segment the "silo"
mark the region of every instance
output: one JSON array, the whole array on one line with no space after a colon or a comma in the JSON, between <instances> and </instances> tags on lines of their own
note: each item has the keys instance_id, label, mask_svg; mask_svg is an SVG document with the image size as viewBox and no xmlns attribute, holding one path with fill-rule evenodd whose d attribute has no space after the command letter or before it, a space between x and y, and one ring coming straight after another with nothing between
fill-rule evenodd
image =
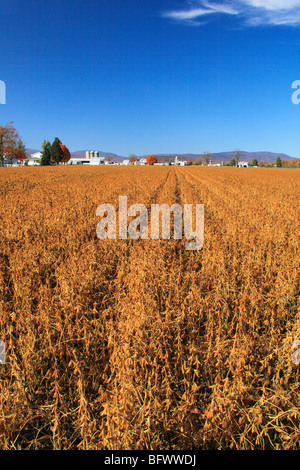
<instances>
[{"instance_id":1,"label":"silo","mask_svg":"<svg viewBox=\"0 0 300 470\"><path fill-rule=\"evenodd\" d=\"M86 151L86 159L89 159L89 151Z\"/></svg>"},{"instance_id":2,"label":"silo","mask_svg":"<svg viewBox=\"0 0 300 470\"><path fill-rule=\"evenodd\" d=\"M90 158L94 158L94 151L90 151Z\"/></svg>"},{"instance_id":3,"label":"silo","mask_svg":"<svg viewBox=\"0 0 300 470\"><path fill-rule=\"evenodd\" d=\"M95 151L94 154L95 154L95 158L99 158L99 151Z\"/></svg>"}]
</instances>

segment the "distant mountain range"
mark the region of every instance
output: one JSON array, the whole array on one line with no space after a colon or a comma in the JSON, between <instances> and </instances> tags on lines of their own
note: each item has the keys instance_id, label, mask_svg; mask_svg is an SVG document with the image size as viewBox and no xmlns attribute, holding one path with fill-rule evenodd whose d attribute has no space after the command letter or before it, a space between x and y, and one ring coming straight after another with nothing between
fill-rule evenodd
<instances>
[{"instance_id":1,"label":"distant mountain range","mask_svg":"<svg viewBox=\"0 0 300 470\"><path fill-rule=\"evenodd\" d=\"M29 154L38 153L36 152L41 152L41 150L34 149L28 148L26 148L26 152L28 152Z\"/></svg>"},{"instance_id":2,"label":"distant mountain range","mask_svg":"<svg viewBox=\"0 0 300 470\"><path fill-rule=\"evenodd\" d=\"M241 155L240 160L250 162L255 158L260 162L269 163L274 163L279 156L283 160L288 160L296 158L282 153L277 153L261 151L259 152L252 152L240 151ZM179 160L186 160L197 161L204 154L192 154L188 153L184 154L179 154L174 153L170 154L155 154L159 162L160 161L167 162L174 161L175 156L177 156ZM211 153L214 163L223 162L225 163L230 161L234 157L235 151L225 152ZM121 156L110 152L99 151L99 156L105 157L106 156L112 157L116 161L121 161L128 158L128 157ZM87 150L81 150L77 151L71 152L71 158L85 158ZM36 149L26 149L30 154L35 153L41 151ZM148 155L142 155L140 157L145 157Z\"/></svg>"},{"instance_id":3,"label":"distant mountain range","mask_svg":"<svg viewBox=\"0 0 300 470\"><path fill-rule=\"evenodd\" d=\"M282 153L262 152L252 152L240 151L241 154L240 159L241 161L252 162L253 159L256 158L258 162L271 163L275 162L278 157L279 157L283 160L295 159L294 158ZM196 161L204 155L202 154L156 154L157 160L166 162L173 161L176 155L177 155L180 160L187 160ZM223 162L225 163L229 162L233 158L235 153L233 150L228 152L211 153L213 163L219 163Z\"/></svg>"}]
</instances>

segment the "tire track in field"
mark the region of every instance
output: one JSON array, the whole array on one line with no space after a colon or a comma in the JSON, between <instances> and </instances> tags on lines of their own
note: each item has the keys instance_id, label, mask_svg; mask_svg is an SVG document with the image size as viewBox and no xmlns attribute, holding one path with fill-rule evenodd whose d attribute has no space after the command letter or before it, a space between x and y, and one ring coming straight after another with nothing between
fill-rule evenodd
<instances>
[{"instance_id":1,"label":"tire track in field","mask_svg":"<svg viewBox=\"0 0 300 470\"><path fill-rule=\"evenodd\" d=\"M132 250L141 240L134 241L128 238L124 240L118 239L118 222L117 225L117 240L98 240L95 235L95 248L97 253L97 261L99 265L104 266L110 258L108 273L104 279L101 278L101 271L97 275L97 283L99 287L94 294L95 306L99 312L114 322L117 315L119 301L126 293L122 284L129 270ZM118 199L120 195L128 197L128 207L132 204L138 202L137 197L137 183L139 183L139 187L144 188L149 180L149 176L142 167L141 171L136 171L130 174L130 180L126 180L119 183L112 194L108 192L107 198L103 202L111 204L115 207L116 213L116 221L118 221L120 208ZM150 207L151 202L156 201L159 192L167 182L169 175L168 171L162 181L156 176L152 181L152 186L150 195L147 199L146 207ZM133 219L127 216L127 225ZM131 170L140 170L140 168L131 168ZM70 271L74 263L70 262ZM96 227L99 220L97 220L94 225ZM141 200L145 197L143 193Z\"/></svg>"},{"instance_id":2,"label":"tire track in field","mask_svg":"<svg viewBox=\"0 0 300 470\"><path fill-rule=\"evenodd\" d=\"M190 257L186 254L183 242L179 240L144 240L133 244L126 269L119 279L119 298L115 300L116 320L109 333L110 359L110 377L106 387L107 401L104 406L106 423L107 447L128 449L157 448L164 443L167 448L177 441L184 439L182 426L186 419L186 414L176 412L185 390L195 388L195 382L184 362L188 338L187 326L185 321L186 309L183 305L189 286L190 276L186 274ZM181 204L181 190L175 169L170 168L167 175L149 199L149 203L164 203L171 205L176 202ZM182 383L183 377L186 382L191 381L190 385Z\"/></svg>"},{"instance_id":3,"label":"tire track in field","mask_svg":"<svg viewBox=\"0 0 300 470\"><path fill-rule=\"evenodd\" d=\"M165 188L170 177L171 171L171 169L167 167L168 170L166 175L162 181L158 186L154 192L148 200L147 206L149 210L149 205L157 203L159 196L163 190Z\"/></svg>"},{"instance_id":4,"label":"tire track in field","mask_svg":"<svg viewBox=\"0 0 300 470\"><path fill-rule=\"evenodd\" d=\"M143 388L133 381L138 379L139 375L136 371L136 367L141 367L140 360L145 360L144 367L149 368L147 364L152 353L149 349L149 341L144 336L147 330L143 327L151 320L151 311L157 310L157 295L149 296L147 284L152 284L152 279L147 278L147 273L152 270L153 262L160 264L158 253L155 254L156 243L150 240L124 240L117 243L127 247L127 253L119 267L112 294L111 310L113 311L112 319L107 327L108 347L110 360L106 386L107 401L104 405L106 445L107 448L134 448L134 443L137 439L133 434L132 413L138 415L143 412ZM171 173L170 168L161 178L161 173L155 172L155 177L159 176L154 187L149 185L150 194L141 194L141 198L138 202L139 191L135 196L134 203L143 202L149 212L152 204L157 203L160 195L169 184ZM151 168L147 168L147 175L151 174ZM142 184L141 191L146 186Z\"/></svg>"},{"instance_id":5,"label":"tire track in field","mask_svg":"<svg viewBox=\"0 0 300 470\"><path fill-rule=\"evenodd\" d=\"M120 296L116 304L116 320L110 332L110 377L106 390L108 398L105 408L107 447L128 449L151 448L172 448L196 445L200 430L205 421L204 410L209 403L211 378L211 368L205 364L209 354L209 343L211 339L206 332L206 320L213 321L208 310L215 311L211 306L214 294L212 290L215 274L209 267L208 254L203 264L203 252L186 252L184 240L151 240L134 243L123 277L119 278ZM148 200L152 203L183 204L202 203L198 194L178 168L170 168L168 179L160 185L160 189ZM194 414L189 411L194 408Z\"/></svg>"}]
</instances>

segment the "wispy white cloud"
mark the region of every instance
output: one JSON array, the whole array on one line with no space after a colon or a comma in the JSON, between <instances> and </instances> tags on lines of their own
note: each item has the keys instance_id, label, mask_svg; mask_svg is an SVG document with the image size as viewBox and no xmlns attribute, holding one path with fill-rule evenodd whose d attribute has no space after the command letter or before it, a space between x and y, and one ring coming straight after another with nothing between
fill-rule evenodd
<instances>
[{"instance_id":1,"label":"wispy white cloud","mask_svg":"<svg viewBox=\"0 0 300 470\"><path fill-rule=\"evenodd\" d=\"M243 3L245 3L251 6L256 7L263 8L269 10L289 10L293 8L300 7L300 0L243 0Z\"/></svg>"},{"instance_id":2,"label":"wispy white cloud","mask_svg":"<svg viewBox=\"0 0 300 470\"><path fill-rule=\"evenodd\" d=\"M206 9L200 8L191 8L193 9L185 10L173 11L167 12L163 14L164 17L168 17L177 20L184 20L182 21L188 20L192 20L208 14L215 13L213 12L215 11Z\"/></svg>"},{"instance_id":3,"label":"wispy white cloud","mask_svg":"<svg viewBox=\"0 0 300 470\"><path fill-rule=\"evenodd\" d=\"M217 13L230 14L237 14L238 12L237 10L228 4L223 4L211 3L207 1L203 1L198 3L202 5L200 7L195 4L190 8L186 8L181 10L175 11L164 12L163 15L164 17L169 18L176 20L195 24L194 19L195 20L208 15L213 15Z\"/></svg>"},{"instance_id":4,"label":"wispy white cloud","mask_svg":"<svg viewBox=\"0 0 300 470\"><path fill-rule=\"evenodd\" d=\"M189 24L200 24L198 20L207 17L211 18L218 14L235 16L241 22L249 26L274 25L278 26L282 25L291 26L300 26L300 0L226 0L221 3L213 0L191 0L185 7L180 10L176 10L162 13L164 17Z\"/></svg>"}]
</instances>

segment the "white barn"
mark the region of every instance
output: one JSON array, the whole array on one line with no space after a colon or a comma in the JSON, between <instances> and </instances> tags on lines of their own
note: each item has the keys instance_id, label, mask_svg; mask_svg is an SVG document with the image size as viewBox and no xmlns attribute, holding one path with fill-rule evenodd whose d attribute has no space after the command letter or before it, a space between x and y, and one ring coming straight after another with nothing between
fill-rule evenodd
<instances>
[{"instance_id":1,"label":"white barn","mask_svg":"<svg viewBox=\"0 0 300 470\"><path fill-rule=\"evenodd\" d=\"M105 157L100 157L99 155L99 151L86 151L85 156L85 158L77 158L71 157L69 161L66 163L73 165L91 165L89 166L101 165L105 163Z\"/></svg>"},{"instance_id":2,"label":"white barn","mask_svg":"<svg viewBox=\"0 0 300 470\"><path fill-rule=\"evenodd\" d=\"M244 161L240 161L237 165L239 167L248 167L249 165L249 163Z\"/></svg>"},{"instance_id":3,"label":"white barn","mask_svg":"<svg viewBox=\"0 0 300 470\"><path fill-rule=\"evenodd\" d=\"M104 163L104 157L100 157L96 158L70 158L70 160L66 163L73 165L88 165L92 166L105 164Z\"/></svg>"}]
</instances>

